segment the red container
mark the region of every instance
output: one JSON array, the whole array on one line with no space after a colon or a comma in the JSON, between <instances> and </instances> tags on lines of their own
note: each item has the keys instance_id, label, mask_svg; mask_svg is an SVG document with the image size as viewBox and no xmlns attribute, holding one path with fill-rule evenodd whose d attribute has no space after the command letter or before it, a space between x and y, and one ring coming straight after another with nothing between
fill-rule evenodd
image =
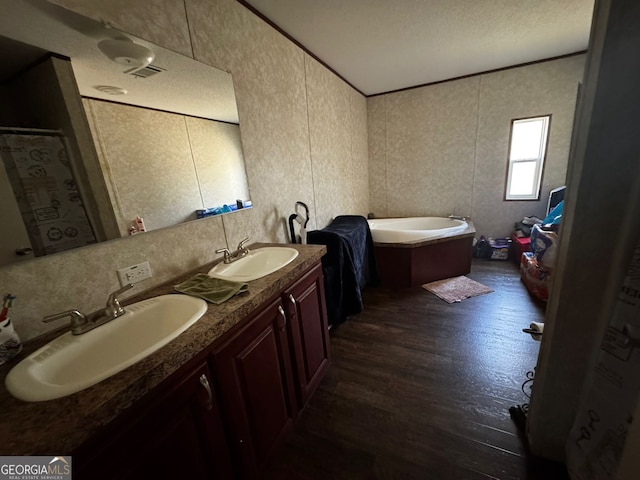
<instances>
[{"instance_id":1,"label":"red container","mask_svg":"<svg viewBox=\"0 0 640 480\"><path fill-rule=\"evenodd\" d=\"M515 263L519 264L521 260L522 254L530 251L530 237L518 237L514 232L511 237L512 242L511 245L511 258Z\"/></svg>"}]
</instances>

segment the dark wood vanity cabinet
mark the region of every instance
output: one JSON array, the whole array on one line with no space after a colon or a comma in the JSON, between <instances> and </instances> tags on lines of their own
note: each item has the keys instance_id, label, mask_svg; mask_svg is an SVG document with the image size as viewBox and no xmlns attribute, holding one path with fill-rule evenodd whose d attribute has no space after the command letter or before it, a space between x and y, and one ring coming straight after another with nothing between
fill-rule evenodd
<instances>
[{"instance_id":1,"label":"dark wood vanity cabinet","mask_svg":"<svg viewBox=\"0 0 640 480\"><path fill-rule=\"evenodd\" d=\"M74 453L74 478L95 480L103 479L176 478L202 479L257 478L273 452L290 431L299 412L306 404L329 366L329 341L322 270L319 262L287 288L251 314L234 329L221 337L207 350L197 355L193 368L185 367L157 387L153 393L128 410L100 435L93 438Z\"/></svg>"},{"instance_id":2,"label":"dark wood vanity cabinet","mask_svg":"<svg viewBox=\"0 0 640 480\"><path fill-rule=\"evenodd\" d=\"M283 292L281 296L255 314L247 323L244 328L218 348L212 356L213 369L220 397L221 408L230 433L230 445L237 468L244 478L255 478L270 457L272 452L287 435L300 409L304 407L329 366L329 341L322 271L319 263Z\"/></svg>"},{"instance_id":3,"label":"dark wood vanity cabinet","mask_svg":"<svg viewBox=\"0 0 640 480\"><path fill-rule=\"evenodd\" d=\"M300 408L304 407L317 387L329 366L330 360L330 353L328 329L328 322L321 265L317 265L292 286L285 290L283 297L289 319L288 330L294 356L294 373L296 377L297 385L296 392Z\"/></svg>"},{"instance_id":4,"label":"dark wood vanity cabinet","mask_svg":"<svg viewBox=\"0 0 640 480\"><path fill-rule=\"evenodd\" d=\"M73 476L77 479L99 480L155 478L224 479L233 478L232 468L226 438L212 385L212 379L207 364L202 364L169 386L159 398L136 407L118 422L118 427L104 432L99 438L94 438L73 454L74 465Z\"/></svg>"},{"instance_id":5,"label":"dark wood vanity cabinet","mask_svg":"<svg viewBox=\"0 0 640 480\"><path fill-rule=\"evenodd\" d=\"M234 454L236 466L241 470L243 478L254 478L268 459L271 453L289 431L297 414L289 345L286 329L287 317L279 298L256 315L245 328L223 345L213 356L213 366L220 394L220 400L229 428L231 449Z\"/></svg>"}]
</instances>

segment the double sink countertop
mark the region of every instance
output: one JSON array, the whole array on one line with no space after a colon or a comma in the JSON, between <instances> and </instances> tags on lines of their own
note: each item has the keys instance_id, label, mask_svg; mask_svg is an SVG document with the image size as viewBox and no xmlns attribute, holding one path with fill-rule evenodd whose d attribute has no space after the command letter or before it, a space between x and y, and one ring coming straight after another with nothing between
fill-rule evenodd
<instances>
[{"instance_id":1,"label":"double sink countertop","mask_svg":"<svg viewBox=\"0 0 640 480\"><path fill-rule=\"evenodd\" d=\"M319 245L297 245L286 245L299 250L299 255L292 262L274 273L250 282L248 292L237 295L219 305L209 304L206 312L197 322L168 344L139 362L85 390L59 399L40 402L24 402L13 397L4 386L4 379L12 367L31 353L64 332L60 331L44 335L25 344L24 349L15 359L0 367L0 436L3 440L0 449L2 455L36 455L69 454L134 403L208 347L259 307L284 289L319 260L326 253L326 247ZM197 273L206 273L221 260L216 260L124 301L124 305L164 294L175 293L174 286ZM272 244L253 244L250 249L268 246L283 246Z\"/></svg>"}]
</instances>

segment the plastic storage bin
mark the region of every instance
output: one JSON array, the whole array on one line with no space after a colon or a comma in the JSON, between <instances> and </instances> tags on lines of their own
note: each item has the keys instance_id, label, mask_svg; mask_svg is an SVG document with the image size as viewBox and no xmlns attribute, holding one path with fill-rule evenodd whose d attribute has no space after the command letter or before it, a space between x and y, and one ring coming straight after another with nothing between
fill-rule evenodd
<instances>
[{"instance_id":1,"label":"plastic storage bin","mask_svg":"<svg viewBox=\"0 0 640 480\"><path fill-rule=\"evenodd\" d=\"M491 253L490 258L493 260L507 260L509 257L509 252L510 248L511 240L507 238L499 238L497 239L489 239L489 244L491 249Z\"/></svg>"}]
</instances>

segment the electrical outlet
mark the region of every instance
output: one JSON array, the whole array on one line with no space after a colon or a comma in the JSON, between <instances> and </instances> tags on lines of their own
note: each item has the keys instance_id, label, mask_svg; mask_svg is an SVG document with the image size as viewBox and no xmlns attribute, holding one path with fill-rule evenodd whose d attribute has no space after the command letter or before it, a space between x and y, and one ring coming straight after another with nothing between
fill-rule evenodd
<instances>
[{"instance_id":1,"label":"electrical outlet","mask_svg":"<svg viewBox=\"0 0 640 480\"><path fill-rule=\"evenodd\" d=\"M144 262L117 270L118 275L121 286L128 284L135 284L144 280L152 277L152 274L148 260Z\"/></svg>"}]
</instances>

